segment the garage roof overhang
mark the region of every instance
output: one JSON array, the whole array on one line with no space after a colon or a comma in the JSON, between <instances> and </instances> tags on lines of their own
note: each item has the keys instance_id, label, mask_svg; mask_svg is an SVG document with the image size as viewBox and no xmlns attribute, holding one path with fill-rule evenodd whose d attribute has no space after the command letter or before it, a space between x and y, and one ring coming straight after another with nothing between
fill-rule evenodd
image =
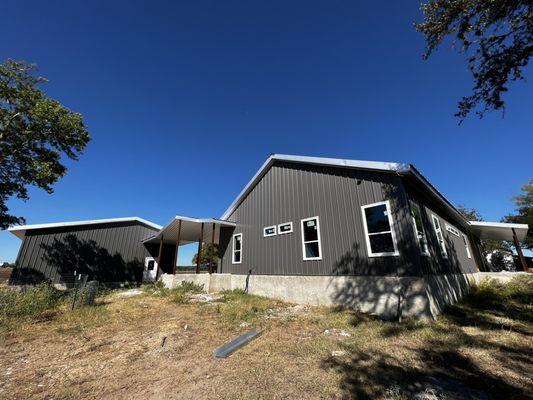
<instances>
[{"instance_id":1,"label":"garage roof overhang","mask_svg":"<svg viewBox=\"0 0 533 400\"><path fill-rule=\"evenodd\" d=\"M154 229L161 229L160 225L154 223L138 217L125 217L123 218L100 219L94 220L74 221L53 223L39 224L15 226L9 227L8 231L21 239L25 239L26 232L30 230L60 228L104 224L109 224L125 222L136 222Z\"/></svg>"},{"instance_id":2,"label":"garage roof overhang","mask_svg":"<svg viewBox=\"0 0 533 400\"><path fill-rule=\"evenodd\" d=\"M528 225L526 224L503 223L493 222L485 222L471 221L470 224L472 230L480 239L491 239L498 240L513 241L513 229L519 242L523 242L526 237L528 230Z\"/></svg>"},{"instance_id":3,"label":"garage roof overhang","mask_svg":"<svg viewBox=\"0 0 533 400\"><path fill-rule=\"evenodd\" d=\"M164 243L171 243L176 244L179 237L179 245L182 245L197 242L199 241L201 232L202 232L202 242L210 242L214 231L215 244L219 242L220 232L220 227L234 227L237 225L233 222L211 218L195 218L183 216L175 216L171 221L153 235L143 240L143 244L160 243L162 239ZM203 233L202 230L202 223L203 225Z\"/></svg>"}]
</instances>

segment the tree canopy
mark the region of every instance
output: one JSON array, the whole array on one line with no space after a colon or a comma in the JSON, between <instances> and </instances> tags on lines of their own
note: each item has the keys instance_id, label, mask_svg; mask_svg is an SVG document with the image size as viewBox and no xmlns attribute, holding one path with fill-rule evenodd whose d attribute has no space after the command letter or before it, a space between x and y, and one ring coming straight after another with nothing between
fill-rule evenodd
<instances>
[{"instance_id":1,"label":"tree canopy","mask_svg":"<svg viewBox=\"0 0 533 400\"><path fill-rule=\"evenodd\" d=\"M211 260L216 263L219 257L219 253L218 246L215 244L208 243L203 245L200 254L200 265L208 265ZM193 257L192 261L193 265L197 263L198 254L196 253Z\"/></svg>"},{"instance_id":2,"label":"tree canopy","mask_svg":"<svg viewBox=\"0 0 533 400\"><path fill-rule=\"evenodd\" d=\"M481 118L488 110L499 110L505 108L502 94L507 91L509 82L523 79L523 71L533 53L533 3L529 0L432 0L420 5L425 19L414 27L426 37L426 49L423 56L426 60L448 36L453 39L453 47L466 56L468 67L474 79L474 86L471 94L463 97L460 101L456 115L461 121L474 109Z\"/></svg>"},{"instance_id":3,"label":"tree canopy","mask_svg":"<svg viewBox=\"0 0 533 400\"><path fill-rule=\"evenodd\" d=\"M509 215L503 218L503 222L526 224L530 225L526 238L522 244L522 246L528 249L533 249L533 178L529 182L521 187L522 194L515 197L515 200L517 215Z\"/></svg>"},{"instance_id":4,"label":"tree canopy","mask_svg":"<svg viewBox=\"0 0 533 400\"><path fill-rule=\"evenodd\" d=\"M56 100L46 96L38 87L48 81L44 78L34 75L35 65L13 60L8 60L0 65L0 228L5 230L9 225L24 223L24 218L10 214L7 204L8 200L13 197L24 200L28 199L28 186L35 186L49 193L53 192L53 184L67 173L67 169L61 159L63 155L75 161L91 139L90 138L81 114L71 111Z\"/></svg>"}]
</instances>

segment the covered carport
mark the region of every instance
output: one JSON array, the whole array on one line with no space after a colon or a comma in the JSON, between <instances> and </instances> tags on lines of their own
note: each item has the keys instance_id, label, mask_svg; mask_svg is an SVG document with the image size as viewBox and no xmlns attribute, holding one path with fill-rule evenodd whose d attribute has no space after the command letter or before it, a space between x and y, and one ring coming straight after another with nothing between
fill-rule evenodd
<instances>
[{"instance_id":1,"label":"covered carport","mask_svg":"<svg viewBox=\"0 0 533 400\"><path fill-rule=\"evenodd\" d=\"M501 223L497 222L489 222L471 221L470 224L473 233L481 239L503 240L504 241L513 242L517 252L520 262L523 271L529 271L520 245L520 242L524 241L527 235L528 229L528 224Z\"/></svg>"},{"instance_id":2,"label":"covered carport","mask_svg":"<svg viewBox=\"0 0 533 400\"><path fill-rule=\"evenodd\" d=\"M160 271L166 273L176 273L176 269L179 251L180 246L198 242L198 249L197 254L201 253L203 245L208 243L214 245L218 245L220 240L220 230L223 228L235 228L235 223L223 220L211 218L195 218L183 216L175 216L172 220L155 234L143 240L143 243L151 254L156 258ZM200 273L200 257L197 257L196 268L196 273ZM214 260L210 260L208 273L215 272L212 266Z\"/></svg>"}]
</instances>

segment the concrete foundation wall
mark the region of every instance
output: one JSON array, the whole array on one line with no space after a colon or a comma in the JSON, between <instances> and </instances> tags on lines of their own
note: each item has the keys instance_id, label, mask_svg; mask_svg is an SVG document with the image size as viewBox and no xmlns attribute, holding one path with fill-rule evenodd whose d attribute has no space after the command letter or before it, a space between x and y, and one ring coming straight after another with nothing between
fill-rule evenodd
<instances>
[{"instance_id":1,"label":"concrete foundation wall","mask_svg":"<svg viewBox=\"0 0 533 400\"><path fill-rule=\"evenodd\" d=\"M290 302L318 306L341 306L357 309L363 312L377 315L385 319L397 319L401 312L402 318L430 319L441 313L445 306L459 301L468 291L471 285L490 278L506 282L517 274L485 273L468 274L428 275L421 277L347 276L295 276L273 275L253 275L249 276L248 293L279 299ZM166 287L175 287L186 281L202 284L207 292L219 292L223 290L245 289L247 276L230 274L164 274L161 278Z\"/></svg>"}]
</instances>

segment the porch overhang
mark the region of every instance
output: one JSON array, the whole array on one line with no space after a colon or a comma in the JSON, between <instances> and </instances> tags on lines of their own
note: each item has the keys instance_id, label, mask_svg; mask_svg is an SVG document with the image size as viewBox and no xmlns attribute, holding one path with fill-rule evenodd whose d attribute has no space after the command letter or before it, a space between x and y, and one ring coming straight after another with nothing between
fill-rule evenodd
<instances>
[{"instance_id":1,"label":"porch overhang","mask_svg":"<svg viewBox=\"0 0 533 400\"><path fill-rule=\"evenodd\" d=\"M475 234L482 239L487 239L502 240L512 242L515 234L518 241L524 241L527 235L528 229L528 224L503 223L495 222L488 222L470 221L470 225L473 232Z\"/></svg>"},{"instance_id":2,"label":"porch overhang","mask_svg":"<svg viewBox=\"0 0 533 400\"><path fill-rule=\"evenodd\" d=\"M197 218L182 216L176 216L155 234L143 240L143 244L158 244L162 241L165 243L170 243L182 245L198 242L202 234L202 242L209 242L213 237L213 232L215 244L219 241L221 227L234 227L237 225L230 221L211 218Z\"/></svg>"}]
</instances>

